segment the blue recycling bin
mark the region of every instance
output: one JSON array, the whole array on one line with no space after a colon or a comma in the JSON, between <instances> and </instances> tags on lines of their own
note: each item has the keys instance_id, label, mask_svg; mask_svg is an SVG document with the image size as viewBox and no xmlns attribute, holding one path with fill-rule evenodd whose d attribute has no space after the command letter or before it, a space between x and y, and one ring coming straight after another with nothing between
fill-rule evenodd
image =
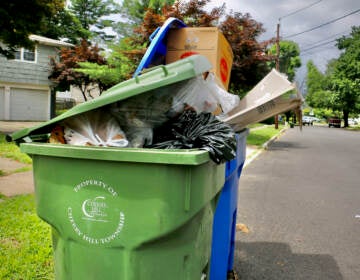
<instances>
[{"instance_id":1,"label":"blue recycling bin","mask_svg":"<svg viewBox=\"0 0 360 280\"><path fill-rule=\"evenodd\" d=\"M233 269L235 242L236 223L239 181L246 155L246 140L249 130L245 128L245 130L237 134L237 154L236 158L226 163L225 177L225 183L221 191L215 212L213 224L213 231L210 266L210 280L226 280L228 272L232 271Z\"/></svg>"}]
</instances>

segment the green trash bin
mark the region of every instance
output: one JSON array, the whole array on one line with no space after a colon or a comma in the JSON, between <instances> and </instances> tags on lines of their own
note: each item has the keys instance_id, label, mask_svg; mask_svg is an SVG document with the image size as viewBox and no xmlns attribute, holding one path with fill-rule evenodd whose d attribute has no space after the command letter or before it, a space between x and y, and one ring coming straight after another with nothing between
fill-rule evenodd
<instances>
[{"instance_id":1,"label":"green trash bin","mask_svg":"<svg viewBox=\"0 0 360 280\"><path fill-rule=\"evenodd\" d=\"M34 142L20 144L21 150L32 157L38 215L52 227L53 247L55 258L55 274L57 280L86 279L125 279L129 280L164 279L202 279L204 274L208 274L211 251L212 229L213 219L217 196L224 184L225 172L224 165L217 165L210 160L208 152L201 150L164 150L78 146ZM195 56L149 72L114 87L107 93L95 100L75 107L66 113L39 126L17 132L11 135L12 140L19 142L28 142L49 131L52 126L61 120L147 91L192 77L209 69L209 64L203 57Z\"/></svg>"}]
</instances>

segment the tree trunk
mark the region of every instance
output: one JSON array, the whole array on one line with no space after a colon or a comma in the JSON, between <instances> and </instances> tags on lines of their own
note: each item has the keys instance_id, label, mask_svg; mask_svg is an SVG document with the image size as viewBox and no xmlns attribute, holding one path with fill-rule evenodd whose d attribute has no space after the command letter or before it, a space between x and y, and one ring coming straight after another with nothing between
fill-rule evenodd
<instances>
[{"instance_id":1,"label":"tree trunk","mask_svg":"<svg viewBox=\"0 0 360 280\"><path fill-rule=\"evenodd\" d=\"M348 127L349 126L348 123L349 112L345 110L343 110L344 123L344 127Z\"/></svg>"},{"instance_id":2,"label":"tree trunk","mask_svg":"<svg viewBox=\"0 0 360 280\"><path fill-rule=\"evenodd\" d=\"M87 101L86 92L87 86L79 86L79 88L84 98L85 103Z\"/></svg>"}]
</instances>

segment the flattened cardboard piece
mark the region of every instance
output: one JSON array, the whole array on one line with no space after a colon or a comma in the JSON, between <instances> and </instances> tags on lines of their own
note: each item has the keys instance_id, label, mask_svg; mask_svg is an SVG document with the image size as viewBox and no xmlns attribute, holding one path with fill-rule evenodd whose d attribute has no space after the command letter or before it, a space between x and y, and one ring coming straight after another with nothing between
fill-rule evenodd
<instances>
[{"instance_id":1,"label":"flattened cardboard piece","mask_svg":"<svg viewBox=\"0 0 360 280\"><path fill-rule=\"evenodd\" d=\"M259 122L273 116L296 108L301 106L302 100L300 93L296 89L295 93L289 92L295 89L295 85L289 82L285 76L274 69L267 75L244 97L240 101L239 106L238 106L228 113L226 117L221 120L231 125L235 131L239 131L243 129L249 124Z\"/></svg>"}]
</instances>

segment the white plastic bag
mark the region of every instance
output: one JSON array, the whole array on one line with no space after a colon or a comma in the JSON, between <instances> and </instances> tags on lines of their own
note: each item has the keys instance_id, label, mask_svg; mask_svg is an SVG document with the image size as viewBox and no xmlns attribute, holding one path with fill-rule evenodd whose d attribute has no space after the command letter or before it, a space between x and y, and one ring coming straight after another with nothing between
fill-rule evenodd
<instances>
[{"instance_id":1,"label":"white plastic bag","mask_svg":"<svg viewBox=\"0 0 360 280\"><path fill-rule=\"evenodd\" d=\"M110 113L103 109L99 109L82 114L65 120L62 124L64 128L64 137L67 144L87 146L99 146L122 147L127 147L129 143L124 133L115 118Z\"/></svg>"},{"instance_id":2,"label":"white plastic bag","mask_svg":"<svg viewBox=\"0 0 360 280\"><path fill-rule=\"evenodd\" d=\"M228 92L217 84L215 80L216 79L214 74L213 73L209 73L208 77L206 79L207 88L209 89L211 93L216 99L220 105L222 110L222 114L226 114L239 105L240 101L240 99L238 95L232 94Z\"/></svg>"}]
</instances>

